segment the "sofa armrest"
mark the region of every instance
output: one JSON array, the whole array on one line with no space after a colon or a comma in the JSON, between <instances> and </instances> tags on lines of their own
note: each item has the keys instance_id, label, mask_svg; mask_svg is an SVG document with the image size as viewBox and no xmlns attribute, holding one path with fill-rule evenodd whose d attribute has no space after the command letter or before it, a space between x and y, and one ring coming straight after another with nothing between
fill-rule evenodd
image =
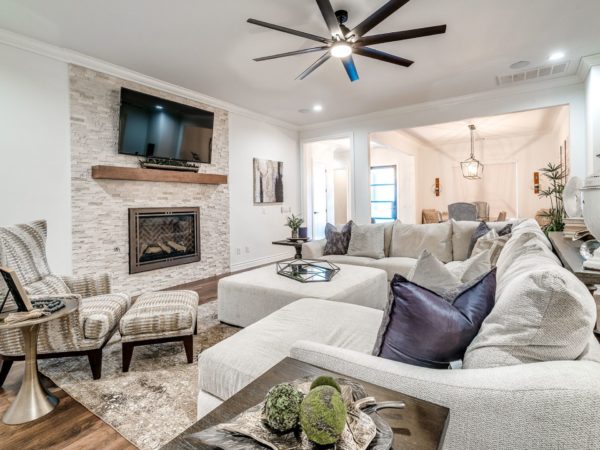
<instances>
[{"instance_id":1,"label":"sofa armrest","mask_svg":"<svg viewBox=\"0 0 600 450\"><path fill-rule=\"evenodd\" d=\"M450 411L450 422L444 445L444 449L557 448L589 448L590 444L600 442L600 404L600 364L589 361L557 361L487 369L437 370L413 366L353 351L307 341L295 342L290 353L291 357L320 367L448 407Z\"/></svg>"},{"instance_id":2,"label":"sofa armrest","mask_svg":"<svg viewBox=\"0 0 600 450\"><path fill-rule=\"evenodd\" d=\"M107 272L103 274L76 276L60 276L72 293L77 294L85 298L101 295L111 294L111 283L110 276Z\"/></svg>"},{"instance_id":3,"label":"sofa armrest","mask_svg":"<svg viewBox=\"0 0 600 450\"><path fill-rule=\"evenodd\" d=\"M326 242L326 238L321 240L317 240L308 242L303 244L302 249L302 254L304 258L313 259L319 259L323 257L323 253Z\"/></svg>"}]
</instances>

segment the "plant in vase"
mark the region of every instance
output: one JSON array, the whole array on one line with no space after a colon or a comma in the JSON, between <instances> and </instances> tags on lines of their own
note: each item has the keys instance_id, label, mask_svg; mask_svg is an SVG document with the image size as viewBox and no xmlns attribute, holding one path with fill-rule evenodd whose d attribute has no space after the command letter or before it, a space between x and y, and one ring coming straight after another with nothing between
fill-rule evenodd
<instances>
[{"instance_id":1,"label":"plant in vase","mask_svg":"<svg viewBox=\"0 0 600 450\"><path fill-rule=\"evenodd\" d=\"M295 239L299 238L298 237L298 231L304 222L304 220L300 217L293 214L292 215L287 217L287 222L283 225L289 227L291 230L291 237Z\"/></svg>"},{"instance_id":2,"label":"plant in vase","mask_svg":"<svg viewBox=\"0 0 600 450\"><path fill-rule=\"evenodd\" d=\"M547 188L540 191L539 198L549 198L552 206L545 212L541 215L547 219L548 223L542 227L546 234L556 231L563 231L565 226L564 222L565 212L563 201L564 182L567 174L563 168L562 164L558 164L548 163L547 167L540 169L541 174L548 180L549 184Z\"/></svg>"}]
</instances>

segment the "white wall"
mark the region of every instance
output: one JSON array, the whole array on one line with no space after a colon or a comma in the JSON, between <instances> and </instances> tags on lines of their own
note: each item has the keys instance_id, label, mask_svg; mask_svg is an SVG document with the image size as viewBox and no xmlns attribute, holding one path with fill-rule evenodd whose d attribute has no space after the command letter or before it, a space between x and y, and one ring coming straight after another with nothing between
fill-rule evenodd
<instances>
[{"instance_id":1,"label":"white wall","mask_svg":"<svg viewBox=\"0 0 600 450\"><path fill-rule=\"evenodd\" d=\"M572 174L582 176L586 174L588 167L586 144L586 119L585 86L579 83L541 88L537 90L524 92L507 88L491 92L419 105L410 106L305 128L299 135L302 140L320 139L343 134L353 135L354 191L355 210L353 219L360 223L368 223L370 218L369 183L369 135L375 132L404 129L477 117L488 116L560 105L570 105L570 137Z\"/></svg>"},{"instance_id":2,"label":"white wall","mask_svg":"<svg viewBox=\"0 0 600 450\"><path fill-rule=\"evenodd\" d=\"M300 163L297 132L285 129L236 114L231 113L229 126L230 164L229 184L230 190L230 208L231 270L234 271L284 258L293 256L293 248L274 246L271 242L289 236L289 229L283 226L288 213L281 210L289 208L296 214L300 213ZM284 203L271 205L254 205L253 200L253 161L254 157L284 162Z\"/></svg>"},{"instance_id":3,"label":"white wall","mask_svg":"<svg viewBox=\"0 0 600 450\"><path fill-rule=\"evenodd\" d=\"M72 269L71 250L70 152L68 75L67 64L0 44L0 144L0 191L2 195L2 206L0 216L0 225L8 225L46 218L48 222L48 257L52 270L57 273L70 274Z\"/></svg>"},{"instance_id":4,"label":"white wall","mask_svg":"<svg viewBox=\"0 0 600 450\"><path fill-rule=\"evenodd\" d=\"M600 170L600 158L596 157L600 152L600 66L592 66L586 82L587 127L588 164L588 174Z\"/></svg>"}]
</instances>

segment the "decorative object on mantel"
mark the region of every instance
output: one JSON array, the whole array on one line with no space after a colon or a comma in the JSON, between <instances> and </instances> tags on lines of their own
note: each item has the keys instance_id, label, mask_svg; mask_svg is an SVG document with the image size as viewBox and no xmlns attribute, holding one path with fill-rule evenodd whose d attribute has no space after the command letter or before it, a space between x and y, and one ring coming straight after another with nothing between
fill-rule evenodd
<instances>
[{"instance_id":1,"label":"decorative object on mantel","mask_svg":"<svg viewBox=\"0 0 600 450\"><path fill-rule=\"evenodd\" d=\"M147 157L145 161L140 160L140 165L142 168L164 170L186 171L189 172L198 172L200 166L184 161L176 160L168 158Z\"/></svg>"},{"instance_id":2,"label":"decorative object on mantel","mask_svg":"<svg viewBox=\"0 0 600 450\"><path fill-rule=\"evenodd\" d=\"M254 187L254 204L275 203L283 203L284 199L283 182L283 162L254 158L253 161Z\"/></svg>"},{"instance_id":3,"label":"decorative object on mantel","mask_svg":"<svg viewBox=\"0 0 600 450\"><path fill-rule=\"evenodd\" d=\"M291 230L291 239L295 239L299 238L299 230L304 221L305 220L300 217L293 214L292 215L287 217L287 221L284 225L290 228Z\"/></svg>"},{"instance_id":4,"label":"decorative object on mantel","mask_svg":"<svg viewBox=\"0 0 600 450\"><path fill-rule=\"evenodd\" d=\"M583 214L586 226L594 237L600 241L600 171L596 173L586 178L584 185L582 189L583 195ZM596 248L592 257L588 259L583 263L583 268L591 270L596 270L600 271L600 248Z\"/></svg>"},{"instance_id":5,"label":"decorative object on mantel","mask_svg":"<svg viewBox=\"0 0 600 450\"><path fill-rule=\"evenodd\" d=\"M483 174L484 166L480 161L476 159L474 155L475 147L475 140L474 133L476 129L475 125L471 124L469 125L470 135L470 140L471 144L470 149L470 157L464 161L460 163L462 172L464 178L471 180L476 180L481 179Z\"/></svg>"},{"instance_id":6,"label":"decorative object on mantel","mask_svg":"<svg viewBox=\"0 0 600 450\"><path fill-rule=\"evenodd\" d=\"M341 269L336 265L327 261L321 260L300 259L296 258L295 259L282 261L276 264L277 274L303 283L322 282L329 282Z\"/></svg>"},{"instance_id":7,"label":"decorative object on mantel","mask_svg":"<svg viewBox=\"0 0 600 450\"><path fill-rule=\"evenodd\" d=\"M303 378L289 383L305 395L303 405L309 397L327 397L324 409L329 409L329 404L335 403L337 408L343 408L344 412L341 431L334 441L329 440L329 445L334 444L336 449L342 450L391 449L393 441L393 431L388 423L377 414L379 410L387 408L404 409L404 402L376 402L375 398L368 397L363 386L356 382L341 378L336 379L341 388L341 393L331 386L319 386L311 390L311 378ZM186 437L187 442L197 442L231 450L270 448L274 450L311 450L323 447L309 440L306 431L297 428L287 433L276 433L264 423L263 414L265 401L240 414L228 423L223 423ZM319 437L330 433L324 433L324 427L320 427Z\"/></svg>"},{"instance_id":8,"label":"decorative object on mantel","mask_svg":"<svg viewBox=\"0 0 600 450\"><path fill-rule=\"evenodd\" d=\"M113 166L97 165L92 167L92 179L99 179L123 180L136 181L167 182L198 184L211 184L215 185L222 184L227 184L228 180L227 175L197 173L173 171L169 170L161 170Z\"/></svg>"},{"instance_id":9,"label":"decorative object on mantel","mask_svg":"<svg viewBox=\"0 0 600 450\"><path fill-rule=\"evenodd\" d=\"M540 198L550 198L550 208L543 214L548 221L543 227L544 232L547 234L554 231L563 231L565 226L564 222L565 212L563 200L564 184L565 173L562 164L554 164L550 162L543 168L539 170L545 178L549 181L549 186L545 189L541 190L539 194Z\"/></svg>"}]
</instances>

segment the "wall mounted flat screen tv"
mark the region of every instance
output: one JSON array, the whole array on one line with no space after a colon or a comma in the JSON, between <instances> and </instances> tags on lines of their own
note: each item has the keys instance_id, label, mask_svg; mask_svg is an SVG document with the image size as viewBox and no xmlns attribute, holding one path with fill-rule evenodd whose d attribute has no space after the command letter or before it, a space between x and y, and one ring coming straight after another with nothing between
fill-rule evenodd
<instances>
[{"instance_id":1,"label":"wall mounted flat screen tv","mask_svg":"<svg viewBox=\"0 0 600 450\"><path fill-rule=\"evenodd\" d=\"M122 88L120 110L119 153L145 157L164 158L195 163L211 163L214 113L163 99L124 88Z\"/></svg>"}]
</instances>

